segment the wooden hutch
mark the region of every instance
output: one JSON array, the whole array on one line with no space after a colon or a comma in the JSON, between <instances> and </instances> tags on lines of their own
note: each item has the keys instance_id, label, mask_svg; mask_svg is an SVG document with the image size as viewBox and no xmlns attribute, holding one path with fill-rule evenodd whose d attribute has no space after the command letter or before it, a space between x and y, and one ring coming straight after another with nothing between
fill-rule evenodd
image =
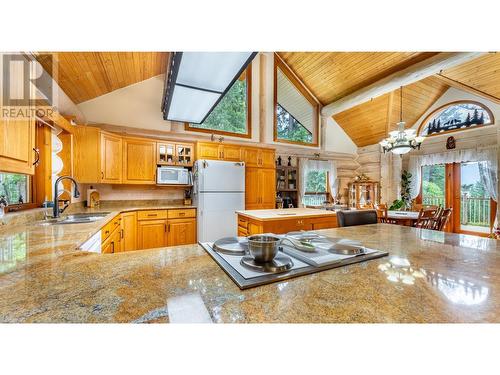
<instances>
[{"instance_id":1,"label":"wooden hutch","mask_svg":"<svg viewBox=\"0 0 500 375\"><path fill-rule=\"evenodd\" d=\"M292 166L282 166L278 165L276 168L276 180L277 194L284 198L289 197L294 207L298 207L298 186L299 180L298 167Z\"/></svg>"},{"instance_id":2,"label":"wooden hutch","mask_svg":"<svg viewBox=\"0 0 500 375\"><path fill-rule=\"evenodd\" d=\"M348 184L348 204L349 208L356 209L362 209L373 208L375 204L380 204L380 186L379 182L368 180L359 180Z\"/></svg>"}]
</instances>

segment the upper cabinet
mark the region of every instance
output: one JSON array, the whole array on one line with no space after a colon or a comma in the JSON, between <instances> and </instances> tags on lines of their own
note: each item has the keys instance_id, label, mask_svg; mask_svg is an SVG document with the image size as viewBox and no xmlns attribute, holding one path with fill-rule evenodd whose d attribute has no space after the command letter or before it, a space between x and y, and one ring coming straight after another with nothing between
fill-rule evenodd
<instances>
[{"instance_id":1,"label":"upper cabinet","mask_svg":"<svg viewBox=\"0 0 500 375\"><path fill-rule=\"evenodd\" d=\"M200 159L223 160L226 161L243 161L242 147L238 145L230 144L213 143L205 142L197 142L197 158Z\"/></svg>"},{"instance_id":2,"label":"upper cabinet","mask_svg":"<svg viewBox=\"0 0 500 375\"><path fill-rule=\"evenodd\" d=\"M130 184L156 184L156 165L155 161L156 157L156 142L144 140L124 138L123 141L123 183Z\"/></svg>"},{"instance_id":3,"label":"upper cabinet","mask_svg":"<svg viewBox=\"0 0 500 375\"><path fill-rule=\"evenodd\" d=\"M0 129L2 136L0 140L0 170L6 172L27 174L34 175L34 164L36 154L35 147L35 123L34 119L13 120L9 119L0 119Z\"/></svg>"},{"instance_id":4,"label":"upper cabinet","mask_svg":"<svg viewBox=\"0 0 500 375\"><path fill-rule=\"evenodd\" d=\"M216 143L212 143L198 142L197 145L197 158L200 159L206 159L217 160L222 159L222 155L220 149L220 144Z\"/></svg>"},{"instance_id":5,"label":"upper cabinet","mask_svg":"<svg viewBox=\"0 0 500 375\"><path fill-rule=\"evenodd\" d=\"M189 167L193 166L194 160L194 144L190 143L180 143L158 142L157 145L157 165L165 165L180 166Z\"/></svg>"},{"instance_id":6,"label":"upper cabinet","mask_svg":"<svg viewBox=\"0 0 500 375\"><path fill-rule=\"evenodd\" d=\"M274 168L275 168L275 151L271 149L255 148L244 148L242 151L243 159L248 167Z\"/></svg>"},{"instance_id":7,"label":"upper cabinet","mask_svg":"<svg viewBox=\"0 0 500 375\"><path fill-rule=\"evenodd\" d=\"M103 132L101 135L101 182L106 183L122 183L122 138L108 133Z\"/></svg>"},{"instance_id":8,"label":"upper cabinet","mask_svg":"<svg viewBox=\"0 0 500 375\"><path fill-rule=\"evenodd\" d=\"M3 106L7 111L11 107L15 109L16 117L8 117L0 116L0 171L34 175L34 166L33 164L36 159L35 142L35 126L34 107L29 103L35 96L33 85L30 85L29 97L25 97L24 86L27 81L31 77L25 77L25 64L19 59L7 67L3 65L3 73L9 75L9 81L8 96L4 97L5 92L0 92L0 99ZM8 64L7 58L11 55L0 55L0 59L3 59L3 64ZM21 105L16 102L21 99L24 103ZM30 74L35 74L30 67Z\"/></svg>"}]
</instances>

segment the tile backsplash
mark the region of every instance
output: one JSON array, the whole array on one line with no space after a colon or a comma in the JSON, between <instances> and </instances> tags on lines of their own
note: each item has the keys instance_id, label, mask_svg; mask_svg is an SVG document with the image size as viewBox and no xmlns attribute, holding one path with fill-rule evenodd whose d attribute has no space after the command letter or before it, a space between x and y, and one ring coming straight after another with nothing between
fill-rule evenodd
<instances>
[{"instance_id":1,"label":"tile backsplash","mask_svg":"<svg viewBox=\"0 0 500 375\"><path fill-rule=\"evenodd\" d=\"M101 201L119 200L121 201L152 200L179 200L184 198L184 189L178 188L151 186L139 185L141 186L127 185L89 184L83 184L81 191L82 194L80 200L84 202L87 198L87 190L91 186L99 192Z\"/></svg>"}]
</instances>

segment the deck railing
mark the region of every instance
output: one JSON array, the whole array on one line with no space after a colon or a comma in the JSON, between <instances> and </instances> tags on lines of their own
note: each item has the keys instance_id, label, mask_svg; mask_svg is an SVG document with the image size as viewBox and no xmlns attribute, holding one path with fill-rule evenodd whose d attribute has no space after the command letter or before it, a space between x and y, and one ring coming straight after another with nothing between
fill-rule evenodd
<instances>
[{"instance_id":1,"label":"deck railing","mask_svg":"<svg viewBox=\"0 0 500 375\"><path fill-rule=\"evenodd\" d=\"M489 198L481 198L461 197L461 224L478 226L489 227L490 219L490 211L491 207ZM445 206L445 197L439 196L433 197L423 197L423 205L438 205Z\"/></svg>"}]
</instances>

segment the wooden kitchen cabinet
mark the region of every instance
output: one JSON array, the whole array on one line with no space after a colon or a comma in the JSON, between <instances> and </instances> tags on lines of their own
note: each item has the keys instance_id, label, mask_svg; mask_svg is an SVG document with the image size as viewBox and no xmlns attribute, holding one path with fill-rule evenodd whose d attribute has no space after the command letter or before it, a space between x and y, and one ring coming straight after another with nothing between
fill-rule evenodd
<instances>
[{"instance_id":1,"label":"wooden kitchen cabinet","mask_svg":"<svg viewBox=\"0 0 500 375\"><path fill-rule=\"evenodd\" d=\"M9 119L0 119L0 129L1 133L0 146L0 170L6 172L27 174L34 175L34 163L36 154L34 150L35 146L35 123L34 119L17 120Z\"/></svg>"},{"instance_id":2,"label":"wooden kitchen cabinet","mask_svg":"<svg viewBox=\"0 0 500 375\"><path fill-rule=\"evenodd\" d=\"M35 171L34 163L36 154L34 150L35 146L35 125L34 106L25 106L22 113L28 116L10 117L5 117L0 114L0 171L33 175ZM17 103L9 101L26 97L24 90L26 80L35 77L35 72L32 66L29 72L30 76L25 76L24 68L24 64L11 64L10 55L6 54L0 54L4 64L10 64L10 68L9 72L9 92L10 98L4 96L0 93L2 104L8 112L11 104L17 114ZM34 99L35 95L34 85L30 84L29 98ZM3 70L7 72L5 65Z\"/></svg>"},{"instance_id":3,"label":"wooden kitchen cabinet","mask_svg":"<svg viewBox=\"0 0 500 375\"><path fill-rule=\"evenodd\" d=\"M171 143L157 142L157 151L156 164L161 165L165 165L190 167L193 166L194 160L194 144L190 143Z\"/></svg>"},{"instance_id":4,"label":"wooden kitchen cabinet","mask_svg":"<svg viewBox=\"0 0 500 375\"><path fill-rule=\"evenodd\" d=\"M123 183L128 184L156 184L156 143L152 141L124 138L123 141Z\"/></svg>"},{"instance_id":5,"label":"wooden kitchen cabinet","mask_svg":"<svg viewBox=\"0 0 500 375\"><path fill-rule=\"evenodd\" d=\"M215 143L197 142L197 159L221 160L228 161L242 161L243 159L241 150L241 146L237 145L227 144Z\"/></svg>"},{"instance_id":6,"label":"wooden kitchen cabinet","mask_svg":"<svg viewBox=\"0 0 500 375\"><path fill-rule=\"evenodd\" d=\"M196 243L196 218L187 218L185 219L172 219L168 221L167 234L167 246L171 246L192 244Z\"/></svg>"},{"instance_id":7,"label":"wooden kitchen cabinet","mask_svg":"<svg viewBox=\"0 0 500 375\"><path fill-rule=\"evenodd\" d=\"M139 220L137 223L137 248L142 249L157 248L167 246L167 219L160 219L158 220Z\"/></svg>"},{"instance_id":8,"label":"wooden kitchen cabinet","mask_svg":"<svg viewBox=\"0 0 500 375\"><path fill-rule=\"evenodd\" d=\"M75 126L73 133L73 149L74 177L78 183L97 183L101 182L101 164L100 160L101 146L101 134L99 128L87 126Z\"/></svg>"},{"instance_id":9,"label":"wooden kitchen cabinet","mask_svg":"<svg viewBox=\"0 0 500 375\"><path fill-rule=\"evenodd\" d=\"M109 133L101 132L101 151L100 155L101 167L101 182L106 183L122 183L122 138Z\"/></svg>"},{"instance_id":10,"label":"wooden kitchen cabinet","mask_svg":"<svg viewBox=\"0 0 500 375\"><path fill-rule=\"evenodd\" d=\"M208 143L198 142L197 145L197 149L196 153L197 155L197 159L204 159L219 160L221 155L220 153L219 146L221 146L217 143Z\"/></svg>"},{"instance_id":11,"label":"wooden kitchen cabinet","mask_svg":"<svg viewBox=\"0 0 500 375\"><path fill-rule=\"evenodd\" d=\"M251 167L271 168L275 168L275 151L271 149L257 148L251 147L247 147L242 149L243 159L245 162L246 166Z\"/></svg>"},{"instance_id":12,"label":"wooden kitchen cabinet","mask_svg":"<svg viewBox=\"0 0 500 375\"><path fill-rule=\"evenodd\" d=\"M137 212L126 212L121 214L121 238L122 236L121 249L123 251L131 251L137 249Z\"/></svg>"},{"instance_id":13,"label":"wooden kitchen cabinet","mask_svg":"<svg viewBox=\"0 0 500 375\"><path fill-rule=\"evenodd\" d=\"M270 219L263 220L238 214L238 236L246 236L256 234L267 233L284 234L292 231L328 229L337 227L337 220L336 216L333 212L332 214L315 217L297 217Z\"/></svg>"},{"instance_id":14,"label":"wooden kitchen cabinet","mask_svg":"<svg viewBox=\"0 0 500 375\"><path fill-rule=\"evenodd\" d=\"M106 254L113 253L117 253L122 251L121 246L121 231L119 226L117 226L107 239L102 243L101 252L102 253Z\"/></svg>"},{"instance_id":15,"label":"wooden kitchen cabinet","mask_svg":"<svg viewBox=\"0 0 500 375\"><path fill-rule=\"evenodd\" d=\"M242 161L241 151L241 147L233 145L229 145L225 144L224 145L220 145L220 149L222 157L222 160L229 161Z\"/></svg>"},{"instance_id":16,"label":"wooden kitchen cabinet","mask_svg":"<svg viewBox=\"0 0 500 375\"><path fill-rule=\"evenodd\" d=\"M266 169L250 167L246 167L245 174L245 203L246 209L270 209L275 208L276 191L275 182L275 169Z\"/></svg>"}]
</instances>

